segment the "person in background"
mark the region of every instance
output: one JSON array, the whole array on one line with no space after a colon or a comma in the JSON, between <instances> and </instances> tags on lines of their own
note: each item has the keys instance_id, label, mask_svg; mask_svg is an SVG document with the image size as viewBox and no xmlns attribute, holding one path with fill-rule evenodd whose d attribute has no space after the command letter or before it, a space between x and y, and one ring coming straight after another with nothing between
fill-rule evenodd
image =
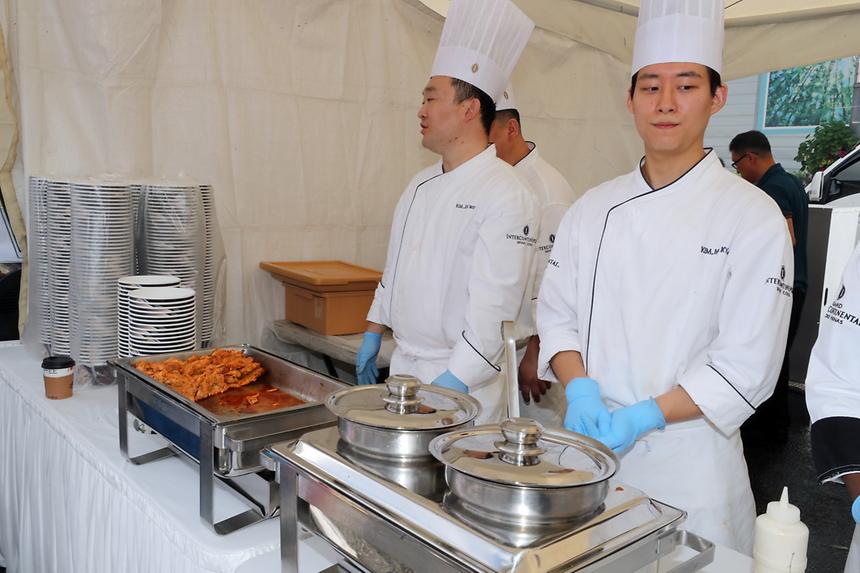
<instances>
[{"instance_id":1,"label":"person in background","mask_svg":"<svg viewBox=\"0 0 860 573\"><path fill-rule=\"evenodd\" d=\"M561 385L542 380L537 375L537 366L540 343L535 321L536 303L541 282L560 220L577 196L562 174L541 157L534 142L524 140L521 118L512 87L508 86L496 103L496 115L490 130L489 139L495 146L497 156L514 167L526 180L537 201L540 215L540 227L532 268L533 275L530 285L526 290L517 324L517 340L527 339L528 343L520 359L518 371L518 381L522 398L521 415L551 426L561 426L565 407Z\"/></svg>"},{"instance_id":2,"label":"person in background","mask_svg":"<svg viewBox=\"0 0 860 573\"><path fill-rule=\"evenodd\" d=\"M818 337L811 354L806 381L806 400L811 420L811 441L813 458L820 483L844 483L851 502L850 510L856 525L844 573L860 572L860 352L860 257L860 246L858 244L849 260L838 295L830 304L820 325Z\"/></svg>"},{"instance_id":3,"label":"person in background","mask_svg":"<svg viewBox=\"0 0 860 573\"><path fill-rule=\"evenodd\" d=\"M783 356L791 305L792 247L779 208L758 189L722 168L714 150L702 147L709 118L724 106L728 89L721 81L724 12L722 4L708 0L643 0L640 5L627 104L646 152L634 171L587 191L564 216L558 231L538 300L539 373L566 383L567 410L564 427L600 440L620 454L618 480L689 513L684 527L718 544L751 555L756 511L738 428L772 392Z\"/></svg>"},{"instance_id":4,"label":"person in background","mask_svg":"<svg viewBox=\"0 0 860 573\"><path fill-rule=\"evenodd\" d=\"M774 160L768 138L760 131L749 131L735 135L729 146L732 159L732 165L741 177L759 187L777 203L785 218L793 246L794 262L793 295L791 315L785 354L775 390L771 398L766 401L744 426L745 430L785 443L789 426L788 397L789 369L789 351L797 332L808 285L807 266L808 198L801 182Z\"/></svg>"},{"instance_id":5,"label":"person in background","mask_svg":"<svg viewBox=\"0 0 860 573\"><path fill-rule=\"evenodd\" d=\"M418 113L424 147L440 155L442 160L418 173L407 186L395 210L384 271L368 315L368 328L355 362L359 384L377 382L376 360L384 327L391 328L397 345L390 364L391 374L409 374L426 383L471 394L482 404L478 422L497 422L506 414L507 399L500 360L502 353L501 321L516 319L528 281L539 221L534 196L512 167L497 158L495 148L488 143L488 135L495 113L495 100L501 95L534 25L510 0L454 0L450 5L433 68ZM475 34L484 39L479 50L469 47Z\"/></svg>"}]
</instances>

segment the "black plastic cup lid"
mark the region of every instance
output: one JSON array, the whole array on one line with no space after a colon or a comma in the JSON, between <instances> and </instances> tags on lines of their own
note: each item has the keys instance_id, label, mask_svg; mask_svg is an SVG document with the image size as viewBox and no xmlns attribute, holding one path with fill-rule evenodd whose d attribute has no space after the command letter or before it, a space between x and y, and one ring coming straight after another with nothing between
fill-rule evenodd
<instances>
[{"instance_id":1,"label":"black plastic cup lid","mask_svg":"<svg viewBox=\"0 0 860 573\"><path fill-rule=\"evenodd\" d=\"M43 359L42 364L42 369L53 370L75 367L75 362L71 357L62 355L57 355L55 356L50 356Z\"/></svg>"}]
</instances>

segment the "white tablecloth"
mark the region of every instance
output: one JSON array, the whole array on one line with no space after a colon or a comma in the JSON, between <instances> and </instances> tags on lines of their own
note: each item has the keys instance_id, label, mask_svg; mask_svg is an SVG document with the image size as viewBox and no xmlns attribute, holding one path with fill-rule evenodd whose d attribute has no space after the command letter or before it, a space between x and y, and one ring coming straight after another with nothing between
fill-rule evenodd
<instances>
[{"instance_id":1,"label":"white tablecloth","mask_svg":"<svg viewBox=\"0 0 860 573\"><path fill-rule=\"evenodd\" d=\"M116 386L76 388L73 398L54 402L45 398L39 356L24 347L5 343L0 344L0 549L10 573L189 572L277 571L279 541L278 520L269 520L226 536L217 536L198 517L197 467L176 457L136 467L123 459L118 446ZM224 490L216 491L216 517L246 509L242 503ZM130 432L130 439L142 452L147 448L142 439L157 447L157 438ZM309 554L308 569L318 571L330 562ZM253 564L273 563L265 569Z\"/></svg>"},{"instance_id":2,"label":"white tablecloth","mask_svg":"<svg viewBox=\"0 0 860 573\"><path fill-rule=\"evenodd\" d=\"M64 573L205 572L278 573L278 520L268 520L226 536L218 536L198 518L197 467L176 457L137 467L124 460L118 447L116 386L76 388L72 399L54 401L45 399L38 354L16 343L0 343L0 549L10 573ZM300 562L303 571L316 572L331 564L333 554L321 540L315 539L301 546ZM752 569L747 558L718 547L716 563L704 571L711 573L743 573ZM217 490L215 499L216 517L223 518L246 507L225 490ZM133 454L158 445L159 439L130 432Z\"/></svg>"}]
</instances>

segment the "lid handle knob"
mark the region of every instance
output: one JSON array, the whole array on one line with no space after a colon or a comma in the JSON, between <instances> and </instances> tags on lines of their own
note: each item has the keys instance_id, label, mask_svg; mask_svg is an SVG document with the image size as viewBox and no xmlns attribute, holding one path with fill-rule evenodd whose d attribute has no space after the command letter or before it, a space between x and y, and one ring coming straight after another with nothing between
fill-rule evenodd
<instances>
[{"instance_id":1,"label":"lid handle knob","mask_svg":"<svg viewBox=\"0 0 860 573\"><path fill-rule=\"evenodd\" d=\"M417 411L423 399L417 396L421 384L419 380L413 376L401 374L395 374L386 379L386 385L389 395L382 398L386 403L386 410L396 413L402 414L413 413Z\"/></svg>"},{"instance_id":2,"label":"lid handle knob","mask_svg":"<svg viewBox=\"0 0 860 573\"><path fill-rule=\"evenodd\" d=\"M526 418L513 418L504 421L500 425L501 432L506 440L494 443L499 451L499 458L504 462L519 466L537 465L540 461L540 455L546 451L536 444L544 431L541 424L534 420Z\"/></svg>"}]
</instances>

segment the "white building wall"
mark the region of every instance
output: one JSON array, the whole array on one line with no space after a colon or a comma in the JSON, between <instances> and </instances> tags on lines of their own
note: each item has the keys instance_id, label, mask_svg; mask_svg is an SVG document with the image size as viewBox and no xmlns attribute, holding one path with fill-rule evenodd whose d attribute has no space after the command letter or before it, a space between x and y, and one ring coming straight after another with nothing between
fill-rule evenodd
<instances>
[{"instance_id":1,"label":"white building wall","mask_svg":"<svg viewBox=\"0 0 860 573\"><path fill-rule=\"evenodd\" d=\"M762 130L758 117L759 76L751 76L728 82L728 100L726 105L719 113L712 117L705 135L705 146L714 148L728 167L731 161L728 146L732 138L739 133L755 129ZM799 145L805 138L807 134L781 134L765 131L771 145L775 160L790 172L799 171L800 165L794 160Z\"/></svg>"}]
</instances>

